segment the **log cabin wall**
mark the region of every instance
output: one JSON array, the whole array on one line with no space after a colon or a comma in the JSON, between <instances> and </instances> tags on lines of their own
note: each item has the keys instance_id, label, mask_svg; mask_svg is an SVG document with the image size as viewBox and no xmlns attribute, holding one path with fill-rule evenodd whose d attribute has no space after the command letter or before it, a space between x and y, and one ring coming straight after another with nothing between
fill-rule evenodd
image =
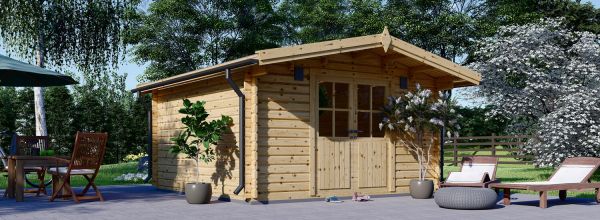
<instances>
[{"instance_id":1,"label":"log cabin wall","mask_svg":"<svg viewBox=\"0 0 600 220\"><path fill-rule=\"evenodd\" d=\"M232 193L237 186L239 178L238 169L238 110L239 104L237 96L227 83L223 76L153 91L152 95L153 139L153 183L157 188L178 191L184 191L185 183L198 181L212 183L213 191L213 196L227 199L229 198L243 200L246 198L244 191L237 196ZM207 164L201 162L200 180L196 178L196 165L192 159L185 158L184 154L175 155L169 152L169 148L173 145L171 139L180 133L184 127L181 121L182 115L177 111L183 106L182 101L185 97L193 102L198 101L206 101L205 108L210 115L207 120L219 119L222 115L229 115L233 120L233 125L223 137L215 151L217 155L214 161ZM244 74L236 73L233 78L240 88L244 87Z\"/></svg>"},{"instance_id":2,"label":"log cabin wall","mask_svg":"<svg viewBox=\"0 0 600 220\"><path fill-rule=\"evenodd\" d=\"M265 67L267 74L257 77L258 87L258 159L257 163L258 169L258 197L259 201L309 198L309 144L310 108L309 80L295 81L293 75L293 69L284 64L275 64Z\"/></svg>"},{"instance_id":3,"label":"log cabin wall","mask_svg":"<svg viewBox=\"0 0 600 220\"><path fill-rule=\"evenodd\" d=\"M385 58L374 54L348 53L286 63L269 65L264 68L267 74L256 77L258 92L258 158L257 162L258 172L258 201L275 200L300 199L328 196L324 193L318 192L319 185L316 179L317 159L314 124L315 116L311 111L311 100L317 102L317 95L311 93L317 83L312 77L326 76L384 80L389 81L389 95L399 96L406 90L400 89L400 76L409 78L410 89L414 89L416 83L437 92L440 83L422 73L411 74L407 69L385 64ZM387 178L387 189L385 193L408 193L409 180L418 177L418 165L414 157L402 146L390 147L387 154L388 158L382 158L385 163L383 169L393 178ZM438 172L438 151L436 146L432 158L431 170L428 177L434 179L437 184ZM305 74L305 81L294 81L293 70L295 66L303 66ZM350 191L343 191L334 191L338 195L349 195ZM381 194L378 190L371 194ZM362 191L369 193L369 188Z\"/></svg>"}]
</instances>

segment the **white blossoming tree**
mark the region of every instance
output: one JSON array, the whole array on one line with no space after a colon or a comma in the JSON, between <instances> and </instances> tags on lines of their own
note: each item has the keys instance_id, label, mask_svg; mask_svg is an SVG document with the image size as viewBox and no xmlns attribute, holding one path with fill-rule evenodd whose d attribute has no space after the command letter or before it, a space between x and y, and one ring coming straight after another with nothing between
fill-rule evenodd
<instances>
[{"instance_id":1,"label":"white blossoming tree","mask_svg":"<svg viewBox=\"0 0 600 220\"><path fill-rule=\"evenodd\" d=\"M418 83L414 92L408 92L404 95L399 97L389 97L383 112L384 116L382 121L379 125L380 129L385 130L392 138L395 142L407 147L407 149L415 155L419 165L419 181L425 180L431 161L432 148L434 148L436 138L442 127L449 131L448 134L460 128L457 122L460 115L455 111L456 104L450 97L449 93L439 92L437 99L433 97L430 89L422 89Z\"/></svg>"},{"instance_id":2,"label":"white blossoming tree","mask_svg":"<svg viewBox=\"0 0 600 220\"><path fill-rule=\"evenodd\" d=\"M585 32L572 32L562 26L562 19L552 19L519 26L509 26L501 28L496 35L479 43L479 48L474 55L479 61L469 65L483 76L479 92L495 107L497 112L510 118L513 123L513 132L534 134L536 138L530 140L525 148L527 152L536 156L535 163L540 166L557 166L564 158L576 156L600 156L600 141L599 137L600 113L599 89L600 83L600 36Z\"/></svg>"}]
</instances>

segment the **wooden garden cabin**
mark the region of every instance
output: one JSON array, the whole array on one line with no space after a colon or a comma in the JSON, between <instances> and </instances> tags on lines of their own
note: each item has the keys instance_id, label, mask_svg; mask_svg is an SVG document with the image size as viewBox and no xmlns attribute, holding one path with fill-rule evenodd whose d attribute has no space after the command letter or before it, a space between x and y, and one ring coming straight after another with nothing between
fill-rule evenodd
<instances>
[{"instance_id":1,"label":"wooden garden cabin","mask_svg":"<svg viewBox=\"0 0 600 220\"><path fill-rule=\"evenodd\" d=\"M172 138L182 129L178 109L182 107L182 99L187 98L193 101L204 100L212 120L226 114L234 119L234 124L216 148L217 158L211 163L202 165L201 181L213 183L213 196L248 201L269 201L325 197L330 195L349 196L353 191L370 194L404 194L408 192L409 180L418 176L416 159L402 146L394 146L378 128L381 108L388 96L398 96L418 83L424 87L437 91L480 84L480 74L394 37L386 29L380 34L257 51L252 55L153 82L140 84L132 91L152 94L151 123L151 155L153 183L157 188L182 191L186 182L195 180L194 161L183 156L168 153ZM429 178L437 180L439 176L438 156L434 156ZM245 125L240 126L240 115Z\"/></svg>"}]
</instances>

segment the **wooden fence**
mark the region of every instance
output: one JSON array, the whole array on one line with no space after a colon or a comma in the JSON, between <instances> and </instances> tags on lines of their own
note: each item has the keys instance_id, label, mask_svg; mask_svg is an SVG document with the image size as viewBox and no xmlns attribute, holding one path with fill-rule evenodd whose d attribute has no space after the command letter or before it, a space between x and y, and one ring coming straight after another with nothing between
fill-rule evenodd
<instances>
[{"instance_id":1,"label":"wooden fence","mask_svg":"<svg viewBox=\"0 0 600 220\"><path fill-rule=\"evenodd\" d=\"M531 164L533 157L532 155L527 155L523 153L522 147L531 136L527 135L511 135L497 136L493 134L490 136L458 137L448 138L445 143L444 148L444 163L456 165L460 162L463 156L471 156L475 155L482 156L493 156L499 158L499 164Z\"/></svg>"}]
</instances>

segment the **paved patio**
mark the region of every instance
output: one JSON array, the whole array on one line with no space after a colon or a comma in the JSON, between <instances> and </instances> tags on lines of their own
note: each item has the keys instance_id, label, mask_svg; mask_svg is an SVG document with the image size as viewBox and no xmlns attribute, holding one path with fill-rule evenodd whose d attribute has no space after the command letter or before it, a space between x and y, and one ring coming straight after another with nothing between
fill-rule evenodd
<instances>
[{"instance_id":1,"label":"paved patio","mask_svg":"<svg viewBox=\"0 0 600 220\"><path fill-rule=\"evenodd\" d=\"M546 209L537 208L537 202L534 195L515 194L514 205L506 207L502 205L497 205L496 209L471 211L463 210L451 210L439 208L432 199L426 200L414 200L407 196L376 198L369 202L358 203L346 200L342 203L333 204L320 201L277 203L266 205L250 205L237 202L215 202L210 205L188 205L183 196L176 193L158 190L148 185L132 185L128 186L108 186L101 187L107 200L103 202L86 202L79 204L68 201L48 202L47 197L37 197L27 196L25 202L21 203L5 198L0 198L0 219L4 220L13 219L23 220L28 219L75 219L79 220L94 219L163 219L167 220L192 219L260 219L264 220L271 219L275 220L292 219L437 219L524 219L528 220L541 219L600 219L600 206L590 199L569 199L564 203L555 198L549 201L550 208Z\"/></svg>"}]
</instances>

